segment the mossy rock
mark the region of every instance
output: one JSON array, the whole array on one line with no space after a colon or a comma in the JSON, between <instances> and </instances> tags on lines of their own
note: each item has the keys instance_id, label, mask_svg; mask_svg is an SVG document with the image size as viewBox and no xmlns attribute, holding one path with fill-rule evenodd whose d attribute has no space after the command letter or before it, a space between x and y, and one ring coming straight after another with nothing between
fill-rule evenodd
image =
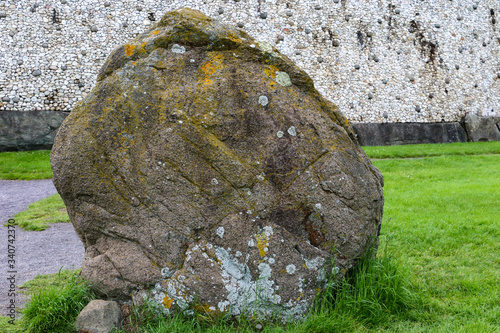
<instances>
[{"instance_id":1,"label":"mossy rock","mask_svg":"<svg viewBox=\"0 0 500 333\"><path fill-rule=\"evenodd\" d=\"M223 25L190 8L168 13L148 31L113 51L100 72L96 86L70 114L59 130L52 153L54 183L66 203L71 220L86 249L82 274L111 298L139 300L147 292L162 305L166 312L200 307L209 312L238 314L245 309L269 314L279 308L283 317L305 313L320 288L322 279L332 271L341 278L370 247L376 245L383 209L382 176L359 147L349 123L337 108L318 93L310 77L270 45L256 41L244 32ZM337 269L326 268L333 258Z\"/></svg>"}]
</instances>

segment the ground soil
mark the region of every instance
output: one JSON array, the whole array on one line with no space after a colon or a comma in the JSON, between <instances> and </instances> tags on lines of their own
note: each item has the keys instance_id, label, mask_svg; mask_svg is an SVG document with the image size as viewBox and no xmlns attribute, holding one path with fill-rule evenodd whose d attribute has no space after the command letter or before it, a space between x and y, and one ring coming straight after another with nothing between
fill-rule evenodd
<instances>
[{"instance_id":1,"label":"ground soil","mask_svg":"<svg viewBox=\"0 0 500 333\"><path fill-rule=\"evenodd\" d=\"M8 294L11 283L7 280L11 275L15 275L16 293L23 283L39 275L56 273L61 269L75 269L81 267L84 254L84 248L71 223L51 224L50 228L43 231L25 231L15 226L15 274L8 273L11 269L8 266L8 235L7 228L3 225L18 212L25 210L29 204L53 194L57 192L50 179L49 180L15 181L0 180L0 221L2 225L0 231L0 315L8 315L7 306L11 298ZM17 293L16 302L16 309L22 307L27 299L21 294Z\"/></svg>"}]
</instances>

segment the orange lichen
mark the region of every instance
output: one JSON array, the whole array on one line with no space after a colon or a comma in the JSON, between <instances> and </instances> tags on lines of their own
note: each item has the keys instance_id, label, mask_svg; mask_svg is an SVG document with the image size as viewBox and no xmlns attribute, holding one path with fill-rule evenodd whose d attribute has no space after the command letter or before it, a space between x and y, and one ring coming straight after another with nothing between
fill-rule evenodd
<instances>
[{"instance_id":1,"label":"orange lichen","mask_svg":"<svg viewBox=\"0 0 500 333\"><path fill-rule=\"evenodd\" d=\"M172 304L174 301L175 300L167 296L165 296L162 303L165 308L170 309L172 305Z\"/></svg>"},{"instance_id":2,"label":"orange lichen","mask_svg":"<svg viewBox=\"0 0 500 333\"><path fill-rule=\"evenodd\" d=\"M276 73L278 70L279 69L275 66L271 65L264 67L264 71L265 75L274 79L275 77L276 79Z\"/></svg>"},{"instance_id":3,"label":"orange lichen","mask_svg":"<svg viewBox=\"0 0 500 333\"><path fill-rule=\"evenodd\" d=\"M205 75L202 81L206 85L212 84L214 81L209 77L214 74L217 70L223 68L222 63L224 59L222 53L216 52L210 52L209 54L210 60L204 63L201 67L202 71Z\"/></svg>"},{"instance_id":4,"label":"orange lichen","mask_svg":"<svg viewBox=\"0 0 500 333\"><path fill-rule=\"evenodd\" d=\"M125 47L125 52L128 57L131 57L129 56L133 55L135 47L137 46L133 45L126 44Z\"/></svg>"},{"instance_id":5,"label":"orange lichen","mask_svg":"<svg viewBox=\"0 0 500 333\"><path fill-rule=\"evenodd\" d=\"M258 246L260 256L263 257L265 256L267 252L268 240L268 236L264 233L260 234L258 234L255 236L257 243L257 248Z\"/></svg>"}]
</instances>

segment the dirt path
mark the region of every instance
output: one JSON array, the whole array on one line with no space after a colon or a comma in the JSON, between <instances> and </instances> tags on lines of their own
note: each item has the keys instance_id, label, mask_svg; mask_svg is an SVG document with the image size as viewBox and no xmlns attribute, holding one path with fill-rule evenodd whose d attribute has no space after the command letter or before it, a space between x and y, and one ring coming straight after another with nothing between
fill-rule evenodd
<instances>
[{"instance_id":1,"label":"dirt path","mask_svg":"<svg viewBox=\"0 0 500 333\"><path fill-rule=\"evenodd\" d=\"M7 272L11 270L8 266L8 236L7 227L0 226L0 315L8 315L7 306L10 300L8 293L10 286L9 277L15 275L15 284L17 288L23 283L41 274L57 273L62 267L66 269L74 269L80 267L83 260L84 247L74 230L72 225L68 223L51 224L51 227L43 231L25 231L15 226L15 263L14 274ZM0 220L2 225L17 212L25 210L30 203L51 195L57 192L50 180L22 181L10 181L0 180ZM17 299L16 308L24 305L25 300L18 295Z\"/></svg>"}]
</instances>

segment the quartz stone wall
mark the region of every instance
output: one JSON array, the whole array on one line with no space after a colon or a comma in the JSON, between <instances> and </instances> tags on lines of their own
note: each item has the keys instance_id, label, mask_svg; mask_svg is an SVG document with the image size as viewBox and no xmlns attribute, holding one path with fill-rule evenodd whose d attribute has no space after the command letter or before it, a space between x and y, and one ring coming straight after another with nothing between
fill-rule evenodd
<instances>
[{"instance_id":1,"label":"quartz stone wall","mask_svg":"<svg viewBox=\"0 0 500 333\"><path fill-rule=\"evenodd\" d=\"M0 0L0 110L30 111L35 110L69 111L95 84L97 71L114 47L132 38L149 27L167 11L183 7L197 9L218 20L244 29L256 38L272 44L310 74L320 92L340 107L343 113L353 122L428 122L457 121L467 114L482 116L500 116L500 2L496 0L428 0L424 1L406 0L313 0L175 0L165 1L149 0L127 1L75 0Z\"/></svg>"}]
</instances>

